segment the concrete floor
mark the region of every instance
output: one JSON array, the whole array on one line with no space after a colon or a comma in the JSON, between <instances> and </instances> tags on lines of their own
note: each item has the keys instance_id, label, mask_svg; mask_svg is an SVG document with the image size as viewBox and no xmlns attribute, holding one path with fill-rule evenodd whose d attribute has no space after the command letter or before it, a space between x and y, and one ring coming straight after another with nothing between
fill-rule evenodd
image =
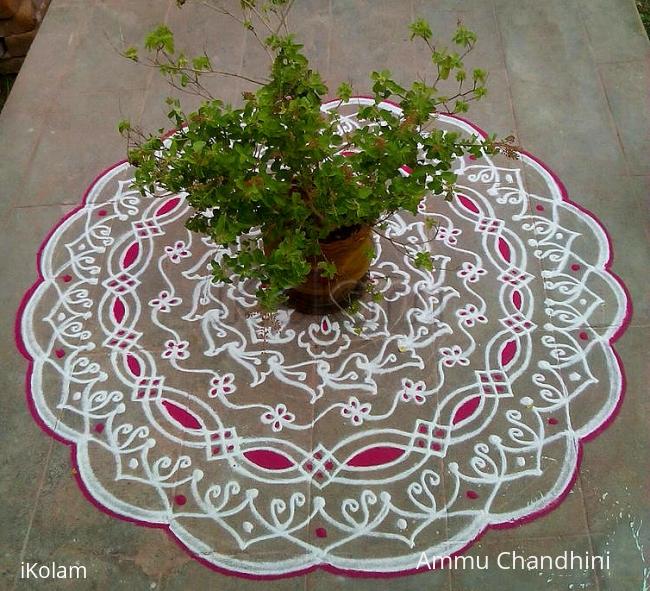
<instances>
[{"instance_id":1,"label":"concrete floor","mask_svg":"<svg viewBox=\"0 0 650 591\"><path fill-rule=\"evenodd\" d=\"M635 310L630 325L616 346L627 372L627 396L616 421L603 434L586 445L579 476L571 493L557 509L530 524L511 529L489 531L468 553L493 556L514 548L521 554L610 551L610 571L443 571L390 580L352 579L319 571L298 577L263 583L232 578L213 572L186 555L160 530L142 528L106 516L86 501L75 482L68 448L43 434L29 415L24 398L26 363L13 344L14 313L24 292L36 280L34 257L43 237L57 220L76 204L96 174L125 155L115 123L126 116L150 129L166 126L162 101L169 88L151 72L120 58L114 46L137 43L153 25L166 21L177 33L178 44L197 51L204 45L225 65L253 73L261 67L260 55L238 30L189 7L179 11L172 0L54 0L0 118L0 253L1 299L6 303L1 322L0 382L5 401L0 430L3 458L0 473L4 500L0 509L0 589L178 589L195 588L346 589L557 589L644 590L650 583L650 520L648 359L644 332L650 325L647 278L650 178L650 47L632 0L413 0L402 4L381 0L298 0L291 18L310 56L332 88L347 79L363 95L368 71L385 66L405 80L412 79L423 66L408 43L407 23L418 14L430 19L436 37L445 38L459 17L479 35L479 48L472 59L489 69L489 97L470 111L469 117L481 127L502 136L514 133L522 146L548 164L564 182L571 197L599 217L610 234L615 252L613 270L625 281ZM20 578L21 561L86 564L88 581L29 582ZM242 88L228 81L215 85L227 100L235 100Z\"/></svg>"}]
</instances>

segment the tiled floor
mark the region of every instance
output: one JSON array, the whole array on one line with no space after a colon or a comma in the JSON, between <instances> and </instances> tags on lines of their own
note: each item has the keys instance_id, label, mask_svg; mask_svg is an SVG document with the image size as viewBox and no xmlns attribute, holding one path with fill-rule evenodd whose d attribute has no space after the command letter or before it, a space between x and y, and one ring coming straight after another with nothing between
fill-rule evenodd
<instances>
[{"instance_id":1,"label":"tiled floor","mask_svg":"<svg viewBox=\"0 0 650 591\"><path fill-rule=\"evenodd\" d=\"M467 556L489 556L493 565L501 552L556 555L564 551L610 553L610 569L509 571L499 569L432 572L398 579L352 579L319 571L298 577L264 583L226 577L210 570L183 553L160 529L140 527L106 516L86 500L76 485L68 448L45 435L31 419L24 397L26 363L12 343L14 313L24 292L35 281L35 253L51 226L80 199L86 187L99 172L124 156L124 145L114 127L125 116L150 128L166 126L162 101L169 89L151 73L119 57L113 45L136 43L153 24L167 21L177 33L178 45L201 47L204 37L209 51L226 66L254 71L261 67L260 56L240 32L198 7L178 10L172 0L54 0L0 118L0 278L5 311L0 320L3 342L0 377L5 403L0 422L2 505L0 509L0 589L105 589L268 588L288 590L309 589L554 589L644 590L650 583L650 519L648 363L646 330L650 325L646 269L648 255L650 47L632 0L440 0L397 3L386 0L297 0L292 22L305 41L306 49L333 88L346 79L363 95L369 70L389 67L407 81L428 65L408 42L407 23L418 14L430 19L436 36L445 38L459 17L479 34L479 47L473 59L490 69L489 97L469 113L480 127L503 136L514 132L522 146L548 164L563 181L571 198L597 215L609 231L615 252L613 267L629 288L635 310L629 328L615 346L626 369L627 393L617 419L603 434L586 444L578 480L562 505L542 518L517 528L489 531L468 551ZM19 578L21 561L87 565L88 581L27 581ZM214 87L233 101L242 88L230 81Z\"/></svg>"}]
</instances>

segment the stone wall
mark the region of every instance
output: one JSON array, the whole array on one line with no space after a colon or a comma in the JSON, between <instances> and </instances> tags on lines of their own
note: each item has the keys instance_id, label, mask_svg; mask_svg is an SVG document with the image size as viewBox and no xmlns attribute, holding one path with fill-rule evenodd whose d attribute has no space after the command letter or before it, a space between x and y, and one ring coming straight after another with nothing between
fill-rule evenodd
<instances>
[{"instance_id":1,"label":"stone wall","mask_svg":"<svg viewBox=\"0 0 650 591\"><path fill-rule=\"evenodd\" d=\"M50 0L0 0L0 74L10 74L17 73L21 66L37 31L38 27L49 4Z\"/></svg>"}]
</instances>

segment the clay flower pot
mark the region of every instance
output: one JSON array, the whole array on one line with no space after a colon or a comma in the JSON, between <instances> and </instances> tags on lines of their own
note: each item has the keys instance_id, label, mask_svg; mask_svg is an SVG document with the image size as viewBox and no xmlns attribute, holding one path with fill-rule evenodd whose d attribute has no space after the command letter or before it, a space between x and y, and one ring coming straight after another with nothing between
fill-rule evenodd
<instances>
[{"instance_id":1,"label":"clay flower pot","mask_svg":"<svg viewBox=\"0 0 650 591\"><path fill-rule=\"evenodd\" d=\"M363 279L368 272L370 261L367 252L372 246L371 229L367 225L355 229L344 238L329 239L319 242L324 257L312 260L312 270L301 285L289 290L289 304L297 310L304 313L322 313L336 311L343 307L347 306L352 297L359 291ZM337 271L336 275L332 280L322 276L317 264L323 260L336 264Z\"/></svg>"},{"instance_id":2,"label":"clay flower pot","mask_svg":"<svg viewBox=\"0 0 650 591\"><path fill-rule=\"evenodd\" d=\"M342 228L320 243L323 256L310 259L312 267L304 282L300 285L287 291L289 306L303 313L321 313L334 312L346 307L362 288L362 281L368 272L370 261L367 253L372 246L371 229L368 225L349 228ZM335 277L329 279L321 275L321 270L316 267L320 261L327 261L335 264L337 271Z\"/></svg>"}]
</instances>

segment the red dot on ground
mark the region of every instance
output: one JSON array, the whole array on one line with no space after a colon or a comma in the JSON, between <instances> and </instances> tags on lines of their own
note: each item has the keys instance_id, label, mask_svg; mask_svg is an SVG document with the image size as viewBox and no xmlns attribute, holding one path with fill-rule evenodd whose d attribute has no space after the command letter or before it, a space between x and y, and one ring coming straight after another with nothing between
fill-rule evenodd
<instances>
[{"instance_id":1,"label":"red dot on ground","mask_svg":"<svg viewBox=\"0 0 650 591\"><path fill-rule=\"evenodd\" d=\"M72 276L67 274L61 277L62 281L68 283L66 282L70 282L72 280Z\"/></svg>"},{"instance_id":2,"label":"red dot on ground","mask_svg":"<svg viewBox=\"0 0 650 591\"><path fill-rule=\"evenodd\" d=\"M551 425L555 425L558 424L558 419L552 417L548 419L548 423Z\"/></svg>"},{"instance_id":3,"label":"red dot on ground","mask_svg":"<svg viewBox=\"0 0 650 591\"><path fill-rule=\"evenodd\" d=\"M544 209L545 209L543 205L539 204L537 205L536 206L536 210L542 212L540 211L544 211Z\"/></svg>"},{"instance_id":4,"label":"red dot on ground","mask_svg":"<svg viewBox=\"0 0 650 591\"><path fill-rule=\"evenodd\" d=\"M102 433L104 429L104 424L102 423L97 423L94 428L94 430L98 433Z\"/></svg>"},{"instance_id":5,"label":"red dot on ground","mask_svg":"<svg viewBox=\"0 0 650 591\"><path fill-rule=\"evenodd\" d=\"M174 498L175 503L180 506L181 506L187 503L187 499L184 495L180 494L181 495L176 495Z\"/></svg>"},{"instance_id":6,"label":"red dot on ground","mask_svg":"<svg viewBox=\"0 0 650 591\"><path fill-rule=\"evenodd\" d=\"M102 217L106 216L108 212L104 209L102 209L98 211L98 216Z\"/></svg>"},{"instance_id":7,"label":"red dot on ground","mask_svg":"<svg viewBox=\"0 0 650 591\"><path fill-rule=\"evenodd\" d=\"M321 527L320 527L315 530L316 537L323 538L327 537L327 532L325 528Z\"/></svg>"},{"instance_id":8,"label":"red dot on ground","mask_svg":"<svg viewBox=\"0 0 650 591\"><path fill-rule=\"evenodd\" d=\"M572 263L571 268L573 271L577 271L581 268L579 264L573 264Z\"/></svg>"},{"instance_id":9,"label":"red dot on ground","mask_svg":"<svg viewBox=\"0 0 650 591\"><path fill-rule=\"evenodd\" d=\"M472 490L468 490L466 493L466 496L470 499L474 500L478 498L479 497L478 493Z\"/></svg>"},{"instance_id":10,"label":"red dot on ground","mask_svg":"<svg viewBox=\"0 0 650 591\"><path fill-rule=\"evenodd\" d=\"M62 349L58 349L54 351L57 358L61 358L65 356L65 351Z\"/></svg>"},{"instance_id":11,"label":"red dot on ground","mask_svg":"<svg viewBox=\"0 0 650 591\"><path fill-rule=\"evenodd\" d=\"M579 338L582 340L588 340L588 334L585 332L580 332L579 334Z\"/></svg>"}]
</instances>

